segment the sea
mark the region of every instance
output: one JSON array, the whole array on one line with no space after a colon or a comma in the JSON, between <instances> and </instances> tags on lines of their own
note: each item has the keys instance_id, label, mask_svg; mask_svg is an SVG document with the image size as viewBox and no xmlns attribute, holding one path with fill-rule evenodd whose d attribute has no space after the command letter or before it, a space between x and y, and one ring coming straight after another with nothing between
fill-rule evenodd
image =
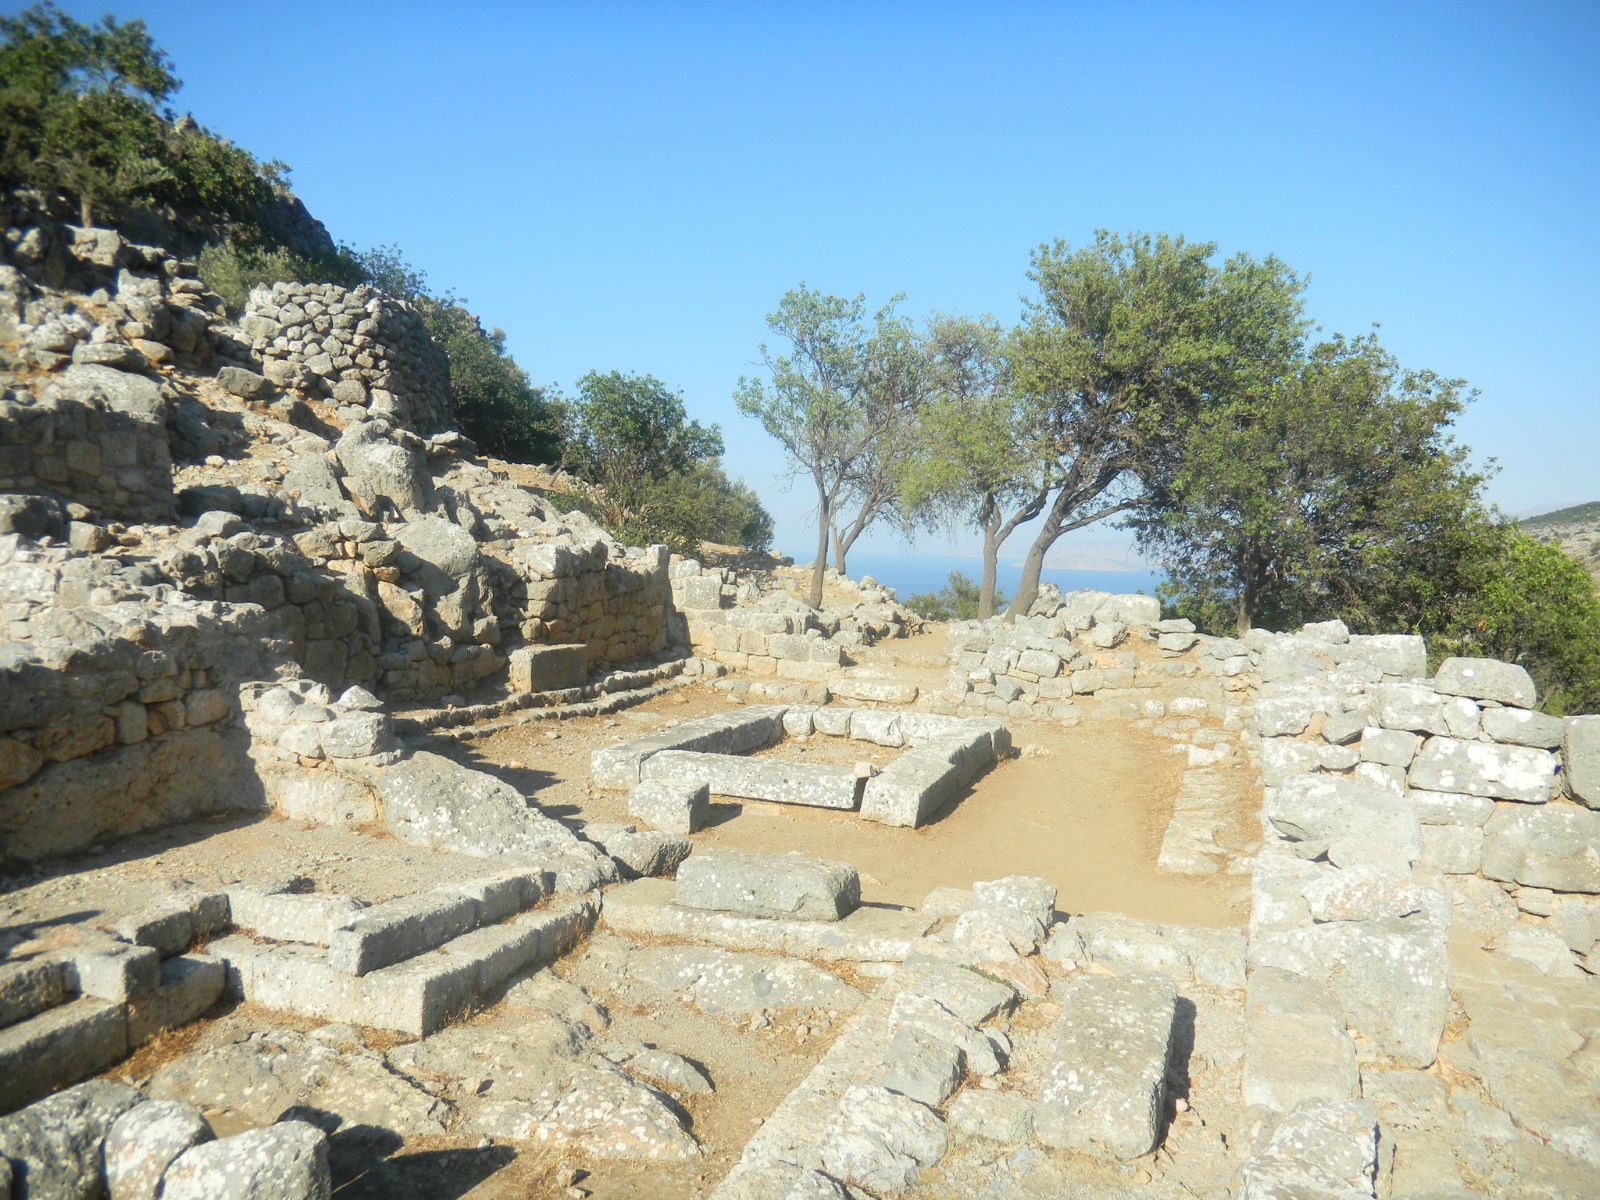
<instances>
[{"instance_id":1,"label":"sea","mask_svg":"<svg viewBox=\"0 0 1600 1200\"><path fill-rule=\"evenodd\" d=\"M982 559L971 555L897 554L878 552L851 553L848 561L849 575L856 580L870 574L881 584L893 588L901 601L914 594L940 591L952 571L959 571L975 581L981 579ZM1134 593L1154 594L1163 576L1141 568L1126 570L1073 570L1046 568L1041 573L1041 582L1053 582L1065 592L1078 589L1094 589L1123 594ZM1021 576L1021 563L1002 559L997 565L997 585L1007 597L1014 594Z\"/></svg>"}]
</instances>

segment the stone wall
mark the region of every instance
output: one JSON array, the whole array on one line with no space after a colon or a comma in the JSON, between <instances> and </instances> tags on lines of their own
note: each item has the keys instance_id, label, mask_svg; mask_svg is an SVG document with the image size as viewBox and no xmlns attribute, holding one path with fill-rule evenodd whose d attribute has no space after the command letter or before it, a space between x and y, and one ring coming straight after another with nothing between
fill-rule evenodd
<instances>
[{"instance_id":1,"label":"stone wall","mask_svg":"<svg viewBox=\"0 0 1600 1200\"><path fill-rule=\"evenodd\" d=\"M31 859L81 849L98 841L213 813L258 808L262 800L247 761L248 737L239 726L238 680L266 673L284 660L284 649L261 610L192 601L137 568L37 549L15 535L0 539L0 600L10 617L8 638L0 647L0 841L6 858Z\"/></svg>"},{"instance_id":2,"label":"stone wall","mask_svg":"<svg viewBox=\"0 0 1600 1200\"><path fill-rule=\"evenodd\" d=\"M448 357L431 338L416 308L366 285L349 290L330 284L279 283L254 289L237 327L242 340L261 361L264 376L276 386L295 388L310 395L331 397L337 404L392 418L412 430L425 433L449 428L453 424Z\"/></svg>"},{"instance_id":3,"label":"stone wall","mask_svg":"<svg viewBox=\"0 0 1600 1200\"><path fill-rule=\"evenodd\" d=\"M169 520L173 517L172 470L168 446L164 402L158 385L152 379L99 365L73 364L64 374L34 390L16 385L0 393L0 492L43 494L82 505L94 519L131 521Z\"/></svg>"},{"instance_id":4,"label":"stone wall","mask_svg":"<svg viewBox=\"0 0 1600 1200\"><path fill-rule=\"evenodd\" d=\"M1074 698L1096 696L1098 714L1130 717L1161 716L1172 705L1192 704L1198 712L1228 693L1244 690L1250 660L1247 646L1235 640L1201 637L1188 620L1161 620L1159 602L1145 595L1114 595L1096 590L1063 594L1047 584L1030 614L1010 622L1000 617L952 624L946 647L950 663L946 692L961 709L1005 716L1061 720L1083 712Z\"/></svg>"},{"instance_id":5,"label":"stone wall","mask_svg":"<svg viewBox=\"0 0 1600 1200\"><path fill-rule=\"evenodd\" d=\"M1276 639L1262 663L1262 688L1253 719L1261 738L1262 781L1276 788L1308 774L1344 780L1361 788L1360 801L1370 806L1389 796L1402 809L1410 860L1451 880L1457 906L1478 910L1471 919L1499 930L1502 950L1553 973L1600 967L1600 811L1600 717L1555 718L1536 711L1536 688L1523 667L1487 659L1447 658L1428 680L1421 639L1357 639L1333 621L1292 639ZM1363 641L1389 642L1394 652L1385 658L1354 658L1348 650Z\"/></svg>"}]
</instances>

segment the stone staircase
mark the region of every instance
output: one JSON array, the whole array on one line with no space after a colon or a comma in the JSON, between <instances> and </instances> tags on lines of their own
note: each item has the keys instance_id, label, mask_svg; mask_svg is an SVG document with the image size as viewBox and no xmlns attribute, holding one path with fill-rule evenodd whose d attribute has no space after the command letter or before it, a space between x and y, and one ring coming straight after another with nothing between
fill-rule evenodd
<instances>
[{"instance_id":1,"label":"stone staircase","mask_svg":"<svg viewBox=\"0 0 1600 1200\"><path fill-rule=\"evenodd\" d=\"M506 871L368 906L339 894L237 888L224 893L183 894L97 927L73 926L63 947L0 964L0 1112L7 1112L105 1070L157 1035L188 1023L209 1010L223 995L316 1018L427 1036L472 1009L513 977L564 955L594 925L598 902L590 897L552 896L548 873L531 869Z\"/></svg>"}]
</instances>

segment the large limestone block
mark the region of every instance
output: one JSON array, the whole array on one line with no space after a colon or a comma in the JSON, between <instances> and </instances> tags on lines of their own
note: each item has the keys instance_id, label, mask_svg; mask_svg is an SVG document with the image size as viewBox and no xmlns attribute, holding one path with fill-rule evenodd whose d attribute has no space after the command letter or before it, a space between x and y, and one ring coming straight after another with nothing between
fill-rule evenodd
<instances>
[{"instance_id":1,"label":"large limestone block","mask_svg":"<svg viewBox=\"0 0 1600 1200\"><path fill-rule=\"evenodd\" d=\"M1532 709L1537 701L1537 692L1531 676L1523 667L1497 660L1485 658L1452 657L1445 660L1440 666L1434 681L1435 688L1441 693L1497 702L1519 708Z\"/></svg>"},{"instance_id":2,"label":"large limestone block","mask_svg":"<svg viewBox=\"0 0 1600 1200\"><path fill-rule=\"evenodd\" d=\"M9 1160L13 1174L11 1195L18 1200L96 1200L103 1195L101 1175L104 1141L119 1117L145 1101L141 1092L125 1084L103 1080L92 1080L34 1103L0 1120L0 1163Z\"/></svg>"},{"instance_id":3,"label":"large limestone block","mask_svg":"<svg viewBox=\"0 0 1600 1200\"><path fill-rule=\"evenodd\" d=\"M1132 1159L1151 1152L1157 1144L1165 1103L1165 1081L1176 1015L1176 991L1170 979L1152 975L1075 977L1064 988L1052 1062L1043 1079L1034 1116L1035 1136L1047 1146Z\"/></svg>"},{"instance_id":4,"label":"large limestone block","mask_svg":"<svg viewBox=\"0 0 1600 1200\"><path fill-rule=\"evenodd\" d=\"M766 918L838 921L856 909L860 901L860 883L857 869L850 864L812 858L797 853L769 854L728 850L703 850L686 861L678 871L676 896L679 905Z\"/></svg>"},{"instance_id":5,"label":"large limestone block","mask_svg":"<svg viewBox=\"0 0 1600 1200\"><path fill-rule=\"evenodd\" d=\"M1556 779L1557 759L1547 751L1524 747L1462 741L1447 737L1432 737L1425 743L1410 767L1408 782L1412 787L1444 793L1460 793L1537 804L1548 801Z\"/></svg>"},{"instance_id":6,"label":"large limestone block","mask_svg":"<svg viewBox=\"0 0 1600 1200\"><path fill-rule=\"evenodd\" d=\"M935 1164L947 1152L947 1137L943 1121L935 1112L882 1086L856 1085L844 1092L822 1138L822 1165L829 1175L879 1195L898 1195L911 1187L920 1171Z\"/></svg>"},{"instance_id":7,"label":"large limestone block","mask_svg":"<svg viewBox=\"0 0 1600 1200\"><path fill-rule=\"evenodd\" d=\"M161 1195L166 1200L329 1200L332 1190L328 1161L328 1142L326 1133L305 1122L291 1120L200 1145L184 1153L167 1169Z\"/></svg>"},{"instance_id":8,"label":"large limestone block","mask_svg":"<svg viewBox=\"0 0 1600 1200\"><path fill-rule=\"evenodd\" d=\"M511 653L508 662L510 688L514 692L538 692L580 687L587 681L588 665L588 648L584 643L520 647Z\"/></svg>"},{"instance_id":9,"label":"large limestone block","mask_svg":"<svg viewBox=\"0 0 1600 1200\"><path fill-rule=\"evenodd\" d=\"M1379 1129L1376 1111L1366 1100L1310 1100L1298 1106L1272 1130L1242 1167L1240 1200L1350 1200L1377 1195Z\"/></svg>"},{"instance_id":10,"label":"large limestone block","mask_svg":"<svg viewBox=\"0 0 1600 1200\"><path fill-rule=\"evenodd\" d=\"M1576 799L1592 808L1600 808L1600 714L1566 718L1562 749L1567 786Z\"/></svg>"},{"instance_id":11,"label":"large limestone block","mask_svg":"<svg viewBox=\"0 0 1600 1200\"><path fill-rule=\"evenodd\" d=\"M706 785L711 794L789 804L845 810L853 810L857 805L861 780L852 768L836 764L797 762L771 758L759 759L694 751L665 750L643 761L641 772L647 782Z\"/></svg>"},{"instance_id":12,"label":"large limestone block","mask_svg":"<svg viewBox=\"0 0 1600 1200\"><path fill-rule=\"evenodd\" d=\"M748 706L738 711L694 719L658 732L598 749L591 754L590 766L592 782L599 788L630 788L642 780L641 764L652 756L668 749L732 755L746 753L780 740L784 735L783 721L787 706Z\"/></svg>"},{"instance_id":13,"label":"large limestone block","mask_svg":"<svg viewBox=\"0 0 1600 1200\"><path fill-rule=\"evenodd\" d=\"M1481 716L1481 726L1485 735L1495 742L1551 750L1561 749L1565 725L1561 719L1540 712L1513 708L1492 708L1484 710Z\"/></svg>"},{"instance_id":14,"label":"large limestone block","mask_svg":"<svg viewBox=\"0 0 1600 1200\"><path fill-rule=\"evenodd\" d=\"M1304 1101L1315 1099L1341 1100L1360 1096L1360 1079L1355 1046L1343 1029L1324 1013L1265 1013L1251 1016L1247 1027L1242 1092L1245 1105L1261 1105L1280 1112L1291 1110Z\"/></svg>"},{"instance_id":15,"label":"large limestone block","mask_svg":"<svg viewBox=\"0 0 1600 1200\"><path fill-rule=\"evenodd\" d=\"M1420 829L1414 805L1406 797L1353 780L1325 776L1301 775L1292 777L1270 790L1264 810L1270 824L1283 836L1313 848L1341 840L1370 847L1385 854L1414 863L1421 854Z\"/></svg>"},{"instance_id":16,"label":"large limestone block","mask_svg":"<svg viewBox=\"0 0 1600 1200\"><path fill-rule=\"evenodd\" d=\"M1566 892L1600 893L1600 812L1569 805L1554 805L1538 808L1505 805L1497 807L1484 826L1485 838L1482 873L1491 879Z\"/></svg>"}]
</instances>

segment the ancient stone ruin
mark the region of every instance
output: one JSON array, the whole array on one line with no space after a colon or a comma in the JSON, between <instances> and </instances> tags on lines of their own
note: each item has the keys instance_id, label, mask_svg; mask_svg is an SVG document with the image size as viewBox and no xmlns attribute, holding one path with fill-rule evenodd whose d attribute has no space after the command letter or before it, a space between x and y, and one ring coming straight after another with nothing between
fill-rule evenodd
<instances>
[{"instance_id":1,"label":"ancient stone ruin","mask_svg":"<svg viewBox=\"0 0 1600 1200\"><path fill-rule=\"evenodd\" d=\"M729 1200L912 1196L1573 1197L1600 1191L1600 716L1548 717L1521 667L1458 657L1431 669L1420 638L1353 635L1337 621L1234 639L1204 637L1145 597L1045 589L1026 617L931 629L877 585L831 577L826 606L811 609L784 563L712 565L622 543L558 502L560 480L486 457L451 426L444 361L406 305L371 291L284 285L258 291L236 324L184 263L106 230L71 228L10 196L0 271L0 869L0 1197L711 1196Z\"/></svg>"}]
</instances>

